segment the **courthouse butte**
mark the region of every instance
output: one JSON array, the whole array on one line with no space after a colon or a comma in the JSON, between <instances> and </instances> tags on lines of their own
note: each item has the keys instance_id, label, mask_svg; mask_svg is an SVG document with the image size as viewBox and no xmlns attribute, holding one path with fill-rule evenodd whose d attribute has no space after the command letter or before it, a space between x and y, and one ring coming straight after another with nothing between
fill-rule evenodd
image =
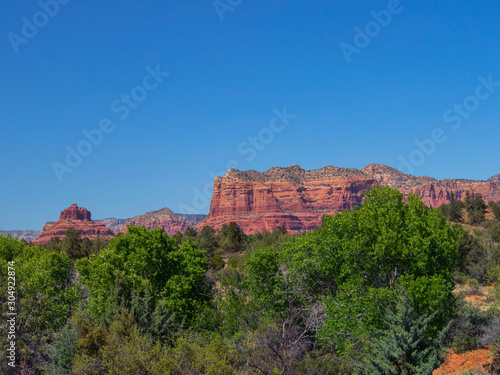
<instances>
[{"instance_id":1,"label":"courthouse butte","mask_svg":"<svg viewBox=\"0 0 500 375\"><path fill-rule=\"evenodd\" d=\"M456 199L464 199L468 189L473 194L480 193L486 201L500 201L500 180L497 175L486 181L460 180L454 179L438 180L430 177L409 175L384 165L371 164L360 170L327 166L317 170L307 171L296 165L285 168L272 168L265 172L230 170L222 177L216 177L214 184L214 189L209 216L197 224L197 229L201 230L206 224L218 229L234 220L246 234L266 230L271 231L278 226L284 226L291 234L313 229L321 223L321 219L324 214L331 215L346 209L351 209L361 204L365 192L378 185L387 185L397 188L406 196L411 192L418 194L426 205L436 207L448 202L453 192Z\"/></svg>"}]
</instances>

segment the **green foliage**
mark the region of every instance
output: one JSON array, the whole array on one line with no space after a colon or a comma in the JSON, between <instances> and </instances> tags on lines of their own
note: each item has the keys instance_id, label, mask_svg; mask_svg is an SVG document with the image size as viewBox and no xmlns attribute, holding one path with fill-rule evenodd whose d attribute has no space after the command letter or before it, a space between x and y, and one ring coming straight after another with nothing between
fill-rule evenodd
<instances>
[{"instance_id":1,"label":"green foliage","mask_svg":"<svg viewBox=\"0 0 500 375\"><path fill-rule=\"evenodd\" d=\"M470 191L466 191L465 206L467 211L469 224L473 225L478 224L484 221L485 219L486 210L487 206L483 199L481 194L479 193L472 196Z\"/></svg>"},{"instance_id":2,"label":"green foliage","mask_svg":"<svg viewBox=\"0 0 500 375\"><path fill-rule=\"evenodd\" d=\"M206 251L208 255L213 255L218 247L218 241L213 228L209 226L204 226L198 236L198 246L202 249Z\"/></svg>"},{"instance_id":3,"label":"green foliage","mask_svg":"<svg viewBox=\"0 0 500 375\"><path fill-rule=\"evenodd\" d=\"M79 290L73 283L74 276L72 262L65 253L50 252L38 246L30 246L18 239L0 236L0 300L0 313L3 317L8 311L9 305L3 301L8 301L8 289L2 286L8 286L8 262L14 261L15 276L16 320L16 340L18 351L17 361L24 364L33 371L40 371L50 361L49 354L50 345L54 338L54 332L59 331L65 324L75 304L80 297ZM0 353L0 372L7 373L6 364L6 353L3 349ZM0 337L7 337L7 325L0 325Z\"/></svg>"},{"instance_id":4,"label":"green foliage","mask_svg":"<svg viewBox=\"0 0 500 375\"><path fill-rule=\"evenodd\" d=\"M450 203L446 204L442 204L439 208L445 216L447 220L454 222L463 222L463 211L465 207L465 203L460 200L456 200L453 191L450 198Z\"/></svg>"},{"instance_id":5,"label":"green foliage","mask_svg":"<svg viewBox=\"0 0 500 375\"><path fill-rule=\"evenodd\" d=\"M172 346L161 346L153 343L144 335L140 331L134 323L133 317L121 308L114 316L108 330L99 327L87 317L79 316L76 320L83 337L77 342L81 352L76 358L72 373L76 375L93 374L99 375L112 374L131 374L138 375L161 374L211 374L218 375L233 374L231 354L219 336L213 335L207 340L202 340L196 337L181 337L175 340Z\"/></svg>"},{"instance_id":6,"label":"green foliage","mask_svg":"<svg viewBox=\"0 0 500 375\"><path fill-rule=\"evenodd\" d=\"M121 280L121 298L125 301L131 301L133 293L143 297L148 292L150 297L148 313L153 313L158 305L169 315L175 314L177 322L185 320L189 323L195 317L196 313L210 297L210 290L204 277L208 267L205 260L205 254L190 240L184 241L179 245L161 229L154 229L148 230L143 227L135 227L131 226L123 236L113 238L108 247L100 252L97 256L91 255L89 259L80 259L76 265L82 281L86 284L91 298L89 308L92 317L99 321L112 306L110 299L117 279Z\"/></svg>"},{"instance_id":7,"label":"green foliage","mask_svg":"<svg viewBox=\"0 0 500 375\"><path fill-rule=\"evenodd\" d=\"M190 227L189 227L185 230L184 234L184 238L190 238L191 240L195 240L198 234L194 228Z\"/></svg>"},{"instance_id":8,"label":"green foliage","mask_svg":"<svg viewBox=\"0 0 500 375\"><path fill-rule=\"evenodd\" d=\"M80 333L76 325L70 322L62 330L59 338L52 347L50 357L52 362L46 371L52 375L60 375L69 373L73 366L76 355L80 354L80 351L78 347L78 341L80 337Z\"/></svg>"},{"instance_id":9,"label":"green foliage","mask_svg":"<svg viewBox=\"0 0 500 375\"><path fill-rule=\"evenodd\" d=\"M229 375L236 374L234 368L234 360L232 355L224 343L220 336L214 335L207 341L194 337L180 337L172 348L164 347L158 356L158 360L153 363L151 367L152 373L165 374L196 374L219 375Z\"/></svg>"},{"instance_id":10,"label":"green foliage","mask_svg":"<svg viewBox=\"0 0 500 375\"><path fill-rule=\"evenodd\" d=\"M434 369L438 367L444 357L444 350L441 346L446 333L447 327L433 337L429 335L429 325L432 320L432 316L419 315L412 305L409 297L403 292L397 300L395 308L388 311L385 319L387 326L380 334L380 338L373 343L370 354L364 364L359 367L359 374L376 375L408 375L412 374L419 375L431 375Z\"/></svg>"},{"instance_id":11,"label":"green foliage","mask_svg":"<svg viewBox=\"0 0 500 375\"><path fill-rule=\"evenodd\" d=\"M485 328L493 321L493 315L491 311L483 311L473 305L465 303L463 300L459 300L457 307L458 307L458 317L454 320L448 333L448 341L450 341L453 348L456 353L461 353L483 347L481 340L485 333Z\"/></svg>"},{"instance_id":12,"label":"green foliage","mask_svg":"<svg viewBox=\"0 0 500 375\"><path fill-rule=\"evenodd\" d=\"M62 250L62 242L59 237L52 237L49 243L45 245L41 245L49 251L54 251L61 252Z\"/></svg>"},{"instance_id":13,"label":"green foliage","mask_svg":"<svg viewBox=\"0 0 500 375\"><path fill-rule=\"evenodd\" d=\"M489 236L493 242L500 242L500 221L496 220L487 220L483 225L487 230Z\"/></svg>"},{"instance_id":14,"label":"green foliage","mask_svg":"<svg viewBox=\"0 0 500 375\"><path fill-rule=\"evenodd\" d=\"M224 251L229 252L237 252L243 250L245 247L245 234L241 231L236 222L230 222L228 225L226 224L223 225L218 235L219 239L219 245Z\"/></svg>"},{"instance_id":15,"label":"green foliage","mask_svg":"<svg viewBox=\"0 0 500 375\"><path fill-rule=\"evenodd\" d=\"M89 255L82 252L81 242L82 242L80 237L81 235L79 231L71 229L66 230L64 239L62 245L62 251L66 253L72 260L76 260Z\"/></svg>"},{"instance_id":16,"label":"green foliage","mask_svg":"<svg viewBox=\"0 0 500 375\"><path fill-rule=\"evenodd\" d=\"M488 204L489 208L494 215L496 219L496 220L500 220L500 202L498 202L490 201Z\"/></svg>"},{"instance_id":17,"label":"green foliage","mask_svg":"<svg viewBox=\"0 0 500 375\"><path fill-rule=\"evenodd\" d=\"M223 259L219 254L214 254L216 255L213 255L210 261L210 264L214 269L219 270L223 268L224 268L225 263Z\"/></svg>"},{"instance_id":18,"label":"green foliage","mask_svg":"<svg viewBox=\"0 0 500 375\"><path fill-rule=\"evenodd\" d=\"M65 252L73 261L89 256L91 254L97 254L108 245L109 241L102 239L98 236L95 241L91 241L86 236L82 239L79 231L73 229L69 229L65 231L65 236L62 242L58 237L53 237L48 244L40 245L49 251Z\"/></svg>"},{"instance_id":19,"label":"green foliage","mask_svg":"<svg viewBox=\"0 0 500 375\"><path fill-rule=\"evenodd\" d=\"M341 356L348 354L355 346L368 341L373 332L373 328L381 326L383 322L386 304L393 299L389 288L376 288L370 287L359 289L359 282L354 282L343 285L341 290L333 297L327 297L325 301L326 309L328 318L323 326L318 338L324 345L332 345L336 353Z\"/></svg>"},{"instance_id":20,"label":"green foliage","mask_svg":"<svg viewBox=\"0 0 500 375\"><path fill-rule=\"evenodd\" d=\"M370 303L372 307L360 305L357 309L367 312L358 321L359 338L352 337L347 343L337 333L339 328L348 333L357 316L352 309L346 311L351 314L343 316L345 327L339 327L340 322L330 323L336 309L331 310L322 337L323 342L329 341L340 351L349 346L348 342L357 342L369 332L380 326L380 320L370 318L379 306L390 305L394 295L385 291L395 288L398 283L406 285L410 298L417 307L419 313L434 316L431 325L436 330L443 326L450 313L446 306L454 301L451 292L454 286L452 274L457 258L457 241L460 236L458 229L451 227L439 210L427 208L418 197L410 195L406 203L398 190L387 187L380 187L372 190L366 195L367 199L357 211L345 211L326 220L322 231L307 234L294 244L285 246L286 257L290 260L288 272L294 277L306 280L304 293L315 295L345 296L346 301L357 301ZM376 288L382 300L373 299L367 302L360 297L367 293L376 294L369 289Z\"/></svg>"}]
</instances>

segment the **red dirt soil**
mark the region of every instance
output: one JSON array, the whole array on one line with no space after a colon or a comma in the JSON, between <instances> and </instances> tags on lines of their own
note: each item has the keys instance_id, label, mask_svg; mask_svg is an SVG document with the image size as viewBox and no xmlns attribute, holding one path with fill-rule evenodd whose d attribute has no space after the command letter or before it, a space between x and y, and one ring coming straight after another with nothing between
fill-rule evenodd
<instances>
[{"instance_id":1,"label":"red dirt soil","mask_svg":"<svg viewBox=\"0 0 500 375\"><path fill-rule=\"evenodd\" d=\"M433 371L433 375L458 374L470 370L476 370L481 369L483 365L490 364L492 360L490 357L491 349L480 349L474 351L466 352L461 354L457 354L453 352L448 353L444 362L439 368Z\"/></svg>"}]
</instances>

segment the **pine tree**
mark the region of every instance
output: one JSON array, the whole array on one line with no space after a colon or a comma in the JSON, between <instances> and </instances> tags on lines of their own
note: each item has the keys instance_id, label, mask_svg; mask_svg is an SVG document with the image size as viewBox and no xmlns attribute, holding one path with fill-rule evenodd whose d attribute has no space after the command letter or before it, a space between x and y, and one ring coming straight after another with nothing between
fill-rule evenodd
<instances>
[{"instance_id":1,"label":"pine tree","mask_svg":"<svg viewBox=\"0 0 500 375\"><path fill-rule=\"evenodd\" d=\"M358 368L359 374L374 375L378 374L389 375L407 375L416 374L421 375L432 374L433 369L437 368L442 360L443 350L439 348L444 339L448 327L442 330L437 337L430 337L428 333L428 325L434 316L418 316L406 294L402 293L396 304L394 310L390 310L386 316L387 329L379 332L380 338L373 343L371 353L366 363Z\"/></svg>"}]
</instances>

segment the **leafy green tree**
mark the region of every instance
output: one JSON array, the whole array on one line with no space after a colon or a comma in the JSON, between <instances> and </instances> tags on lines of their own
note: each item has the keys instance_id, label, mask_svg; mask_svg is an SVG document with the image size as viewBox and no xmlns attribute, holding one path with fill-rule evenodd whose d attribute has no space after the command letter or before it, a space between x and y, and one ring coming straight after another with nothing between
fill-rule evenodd
<instances>
[{"instance_id":1,"label":"leafy green tree","mask_svg":"<svg viewBox=\"0 0 500 375\"><path fill-rule=\"evenodd\" d=\"M195 243L189 240L184 241L179 245L160 228L148 230L143 227L135 227L131 226L123 236L113 238L108 247L100 252L97 256L91 255L89 259L80 259L76 264L82 282L87 285L90 297L89 310L93 318L100 320L111 305L111 295L117 278L122 279L122 299L130 302L133 292L142 297L148 292L150 296L150 309L149 313L153 313L158 305L165 311L175 315L178 321L184 320L188 323L193 320L197 312L210 297L210 289L205 279L205 273L208 267L205 260L205 253L196 247Z\"/></svg>"},{"instance_id":2,"label":"leafy green tree","mask_svg":"<svg viewBox=\"0 0 500 375\"><path fill-rule=\"evenodd\" d=\"M345 211L327 219L321 231L311 233L284 247L285 268L288 276L294 280L304 280L303 294L331 297L327 302L328 318L318 338L325 344L333 345L337 351L345 352L354 345L366 341L373 329L382 327L383 315L381 307L390 305L394 302L396 286L400 284L406 286L409 297L420 315L433 316L430 327L436 331L444 326L452 312L446 307L454 303L452 292L454 285L452 273L455 267L457 258L457 241L461 234L457 228L450 226L440 211L426 207L418 197L410 194L406 201L398 190L388 187L377 187L367 193L365 203L355 211ZM347 334L338 335L339 329ZM336 303L332 301L343 301L346 303ZM353 303L351 310L346 307ZM357 330L352 331L353 324Z\"/></svg>"},{"instance_id":3,"label":"leafy green tree","mask_svg":"<svg viewBox=\"0 0 500 375\"><path fill-rule=\"evenodd\" d=\"M432 375L433 370L439 366L444 358L444 350L441 346L444 340L448 326L434 336L429 335L429 326L433 316L419 315L412 306L411 302L405 293L401 293L396 303L394 310L390 309L386 315L385 321L387 325L386 329L380 331L380 338L373 343L369 357L363 366L359 366L358 374L375 375Z\"/></svg>"},{"instance_id":4,"label":"leafy green tree","mask_svg":"<svg viewBox=\"0 0 500 375\"><path fill-rule=\"evenodd\" d=\"M153 344L146 335L142 334L135 324L132 316L125 309L120 309L114 316L108 329L99 327L86 317L79 317L77 321L83 336L78 342L81 353L77 355L71 374L79 375L96 374L96 375L119 374L149 375L154 374L203 374L224 375L234 374L232 367L235 362L229 350L218 335L213 335L206 341L196 337L180 337L170 345Z\"/></svg>"},{"instance_id":5,"label":"leafy green tree","mask_svg":"<svg viewBox=\"0 0 500 375\"><path fill-rule=\"evenodd\" d=\"M41 373L50 360L49 353L55 332L60 330L65 324L80 296L79 289L74 283L74 275L72 262L65 253L50 252L39 246L31 246L15 238L0 236L0 286L8 286L9 276L13 277L11 268L15 268L15 285L13 294L9 294L7 287L0 288L0 315L4 316L14 308L16 323L17 363L25 365L32 372ZM6 351L0 350L0 372L8 374ZM7 337L7 324L0 324L0 337ZM14 299L15 304L7 304Z\"/></svg>"},{"instance_id":6,"label":"leafy green tree","mask_svg":"<svg viewBox=\"0 0 500 375\"><path fill-rule=\"evenodd\" d=\"M500 221L496 220L488 220L484 222L483 227L485 228L492 241L496 242L500 242Z\"/></svg>"}]
</instances>

